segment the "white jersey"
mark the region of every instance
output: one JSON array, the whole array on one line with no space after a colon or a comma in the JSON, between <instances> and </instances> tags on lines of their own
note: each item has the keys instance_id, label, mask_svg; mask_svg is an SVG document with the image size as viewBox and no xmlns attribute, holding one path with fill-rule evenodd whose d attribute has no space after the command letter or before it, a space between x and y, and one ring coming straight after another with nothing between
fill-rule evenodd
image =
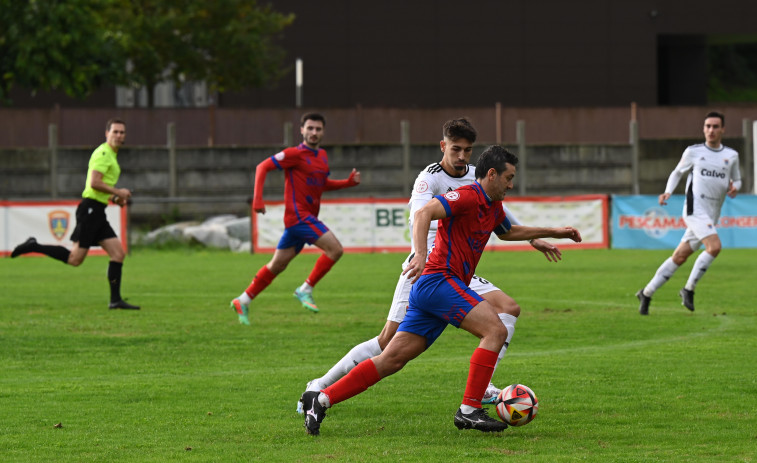
<instances>
[{"instance_id":1,"label":"white jersey","mask_svg":"<svg viewBox=\"0 0 757 463\"><path fill-rule=\"evenodd\" d=\"M412 249L415 249L412 242L412 225L415 212L421 208L432 199L435 195L441 195L465 185L469 185L475 182L475 165L467 165L464 176L454 177L450 175L443 169L441 165L437 162L430 165L420 172L414 183L413 190L408 205L410 209L409 222ZM434 243L438 225L438 221L432 221L430 227L427 239L427 249L431 249ZM514 218L511 213L503 204L503 207L508 218L512 224L519 225L522 224Z\"/></svg>"},{"instance_id":2,"label":"white jersey","mask_svg":"<svg viewBox=\"0 0 757 463\"><path fill-rule=\"evenodd\" d=\"M683 175L688 172L683 213L684 217L703 214L707 215L716 224L731 181L737 189L741 187L738 153L734 150L723 145L718 149L713 149L704 144L697 144L686 148L680 161L669 177L665 192L672 193Z\"/></svg>"}]
</instances>

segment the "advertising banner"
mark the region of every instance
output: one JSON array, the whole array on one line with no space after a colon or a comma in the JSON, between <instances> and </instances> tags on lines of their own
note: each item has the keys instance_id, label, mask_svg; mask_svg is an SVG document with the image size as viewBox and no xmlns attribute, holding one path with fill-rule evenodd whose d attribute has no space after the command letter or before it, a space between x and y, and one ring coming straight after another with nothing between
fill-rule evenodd
<instances>
[{"instance_id":1,"label":"advertising banner","mask_svg":"<svg viewBox=\"0 0 757 463\"><path fill-rule=\"evenodd\" d=\"M42 201L16 202L0 201L0 255L8 256L16 245L24 242L30 237L35 237L40 244L60 245L72 249L70 238L76 224L76 208L79 201ZM127 209L112 205L106 208L106 217L121 241L123 248L127 250ZM98 247L92 247L89 255L102 255L106 252Z\"/></svg>"},{"instance_id":2,"label":"advertising banner","mask_svg":"<svg viewBox=\"0 0 757 463\"><path fill-rule=\"evenodd\" d=\"M371 199L322 200L319 218L337 237L347 252L410 252L410 233L408 227L409 212L406 199ZM560 244L560 248L608 248L608 197L604 195L584 195L568 197L513 198L506 201L507 207L523 224L533 226L574 226L580 230L583 238L582 244L564 240L549 240ZM269 253L274 251L284 230L283 219L284 201L266 202L266 214L256 214L252 211L253 252ZM528 243L503 241L492 235L487 246L490 250L505 249L532 249ZM317 248L306 246L303 252L314 252Z\"/></svg>"},{"instance_id":3,"label":"advertising banner","mask_svg":"<svg viewBox=\"0 0 757 463\"><path fill-rule=\"evenodd\" d=\"M621 196L615 194L612 198L612 247L623 249L674 249L680 241L687 227L682 217L684 200L684 195L672 195L665 206L659 205L657 196L649 195ZM720 219L717 225L718 234L724 247L731 248L750 248L757 247L757 195L740 195L735 198L727 198L723 206Z\"/></svg>"}]
</instances>

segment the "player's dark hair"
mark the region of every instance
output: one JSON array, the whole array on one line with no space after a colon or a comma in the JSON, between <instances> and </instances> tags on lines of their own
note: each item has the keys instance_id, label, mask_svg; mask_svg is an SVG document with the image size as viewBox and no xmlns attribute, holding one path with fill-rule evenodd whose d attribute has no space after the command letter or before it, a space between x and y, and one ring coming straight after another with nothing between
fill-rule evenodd
<instances>
[{"instance_id":1,"label":"player's dark hair","mask_svg":"<svg viewBox=\"0 0 757 463\"><path fill-rule=\"evenodd\" d=\"M475 143L477 136L477 132L470 121L466 117L449 120L443 124L443 137L449 138L451 140L455 141L462 138L467 140L472 143Z\"/></svg>"},{"instance_id":2,"label":"player's dark hair","mask_svg":"<svg viewBox=\"0 0 757 463\"><path fill-rule=\"evenodd\" d=\"M510 164L517 168L518 160L517 156L501 146L497 145L492 145L484 150L477 160L475 174L477 179L481 179L485 178L490 169L494 168L499 175L507 169L506 164Z\"/></svg>"},{"instance_id":3,"label":"player's dark hair","mask_svg":"<svg viewBox=\"0 0 757 463\"><path fill-rule=\"evenodd\" d=\"M307 120L317 121L321 121L324 127L325 127L326 123L325 118L324 116L318 113L307 113L302 115L301 119L300 123L301 122L300 126L303 128Z\"/></svg>"},{"instance_id":4,"label":"player's dark hair","mask_svg":"<svg viewBox=\"0 0 757 463\"><path fill-rule=\"evenodd\" d=\"M725 119L723 114L719 112L715 111L710 111L712 112L707 113L705 117L705 121L708 118L713 118L713 117L722 119L721 120L721 124L724 128L725 124Z\"/></svg>"},{"instance_id":5,"label":"player's dark hair","mask_svg":"<svg viewBox=\"0 0 757 463\"><path fill-rule=\"evenodd\" d=\"M106 123L106 132L109 132L113 124L122 124L126 127L126 123L122 120L118 118L110 118Z\"/></svg>"}]
</instances>

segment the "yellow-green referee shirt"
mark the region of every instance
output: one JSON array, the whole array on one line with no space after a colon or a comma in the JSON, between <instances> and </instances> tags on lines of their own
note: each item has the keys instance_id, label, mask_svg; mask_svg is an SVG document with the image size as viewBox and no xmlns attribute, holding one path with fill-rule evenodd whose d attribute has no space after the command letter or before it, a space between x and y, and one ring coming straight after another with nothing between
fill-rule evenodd
<instances>
[{"instance_id":1,"label":"yellow-green referee shirt","mask_svg":"<svg viewBox=\"0 0 757 463\"><path fill-rule=\"evenodd\" d=\"M85 188L82 194L82 198L88 198L96 200L107 205L111 194L95 190L91 186L92 175L95 170L103 174L103 182L110 186L114 187L118 180L120 175L120 167L117 161L117 153L106 143L104 143L95 149L91 156L88 166L88 170Z\"/></svg>"}]
</instances>

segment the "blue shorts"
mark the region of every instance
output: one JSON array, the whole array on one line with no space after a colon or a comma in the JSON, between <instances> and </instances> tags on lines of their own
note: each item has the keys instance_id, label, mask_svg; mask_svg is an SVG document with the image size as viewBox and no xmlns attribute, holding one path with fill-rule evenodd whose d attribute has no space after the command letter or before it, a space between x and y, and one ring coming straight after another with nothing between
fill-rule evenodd
<instances>
[{"instance_id":1,"label":"blue shorts","mask_svg":"<svg viewBox=\"0 0 757 463\"><path fill-rule=\"evenodd\" d=\"M448 324L458 327L467 314L484 299L458 278L444 273L435 273L421 276L418 281L414 283L410 294L408 309L404 319L400 324L398 330L417 334L426 338L428 348L439 337Z\"/></svg>"},{"instance_id":2,"label":"blue shorts","mask_svg":"<svg viewBox=\"0 0 757 463\"><path fill-rule=\"evenodd\" d=\"M313 216L309 216L294 226L286 228L277 246L277 249L287 249L292 247L296 247L296 253L299 253L303 248L305 244L314 244L321 236L330 230L323 223Z\"/></svg>"}]
</instances>

